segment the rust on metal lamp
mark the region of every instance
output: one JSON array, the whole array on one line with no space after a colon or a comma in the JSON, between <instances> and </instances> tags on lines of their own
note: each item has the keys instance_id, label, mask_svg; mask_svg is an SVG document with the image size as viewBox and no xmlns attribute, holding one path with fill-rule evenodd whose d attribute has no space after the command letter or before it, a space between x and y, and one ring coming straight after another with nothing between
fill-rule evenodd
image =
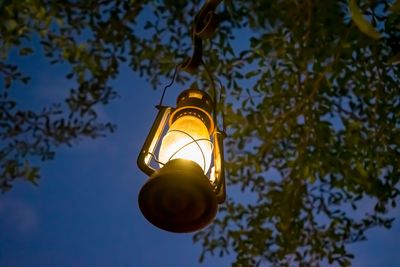
<instances>
[{"instance_id":1,"label":"rust on metal lamp","mask_svg":"<svg viewBox=\"0 0 400 267\"><path fill-rule=\"evenodd\" d=\"M156 226L167 231L181 233L196 231L208 225L216 215L218 204L225 201L225 185L223 147L223 133L219 131L213 118L213 101L206 92L196 89L189 89L184 91L178 96L176 108L165 106L158 106L158 114L139 154L137 163L139 167L149 178L140 191L138 200L140 209L146 219Z\"/></svg>"}]
</instances>

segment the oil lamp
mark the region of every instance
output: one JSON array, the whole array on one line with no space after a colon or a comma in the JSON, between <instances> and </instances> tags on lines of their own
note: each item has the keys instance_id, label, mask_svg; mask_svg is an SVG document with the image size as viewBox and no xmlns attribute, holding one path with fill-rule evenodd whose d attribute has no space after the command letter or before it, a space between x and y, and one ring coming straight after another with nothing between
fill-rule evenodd
<instances>
[{"instance_id":1,"label":"oil lamp","mask_svg":"<svg viewBox=\"0 0 400 267\"><path fill-rule=\"evenodd\" d=\"M223 148L223 133L219 131L213 119L213 102L206 92L196 89L189 89L184 91L178 96L176 108L165 106L158 106L159 112L140 152L137 163L139 167L149 178L142 188L139 194L139 207L146 219L156 226L167 231L180 233L196 231L208 225L216 215L218 204L225 201L225 186Z\"/></svg>"}]
</instances>

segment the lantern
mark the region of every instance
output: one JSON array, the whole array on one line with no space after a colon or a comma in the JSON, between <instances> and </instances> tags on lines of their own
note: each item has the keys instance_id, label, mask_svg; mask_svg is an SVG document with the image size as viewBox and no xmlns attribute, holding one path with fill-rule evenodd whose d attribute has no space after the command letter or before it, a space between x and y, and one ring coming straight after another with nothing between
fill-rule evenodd
<instances>
[{"instance_id":1,"label":"lantern","mask_svg":"<svg viewBox=\"0 0 400 267\"><path fill-rule=\"evenodd\" d=\"M195 89L189 89L184 91L178 96L176 108L164 106L158 106L159 112L148 135L138 158L138 167L150 177L139 192L139 207L146 219L159 228L172 232L190 232L198 230L209 224L215 216L217 211L217 205L225 201L225 187L223 151L223 133L218 130L213 119L213 103L208 93Z\"/></svg>"}]
</instances>

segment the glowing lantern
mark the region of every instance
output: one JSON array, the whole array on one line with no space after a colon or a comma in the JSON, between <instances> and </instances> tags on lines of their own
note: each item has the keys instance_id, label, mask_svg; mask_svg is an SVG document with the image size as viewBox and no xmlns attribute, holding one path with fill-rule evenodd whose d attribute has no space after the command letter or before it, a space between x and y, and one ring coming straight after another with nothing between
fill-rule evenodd
<instances>
[{"instance_id":1,"label":"glowing lantern","mask_svg":"<svg viewBox=\"0 0 400 267\"><path fill-rule=\"evenodd\" d=\"M195 89L187 89L178 96L176 108L159 106L159 111L138 158L138 167L150 177L139 193L139 206L144 216L154 225L162 229L173 232L189 232L198 230L210 223L215 216L218 204L225 200L225 185L223 159L223 134L216 128L212 117L213 105L211 98L205 92Z\"/></svg>"}]
</instances>

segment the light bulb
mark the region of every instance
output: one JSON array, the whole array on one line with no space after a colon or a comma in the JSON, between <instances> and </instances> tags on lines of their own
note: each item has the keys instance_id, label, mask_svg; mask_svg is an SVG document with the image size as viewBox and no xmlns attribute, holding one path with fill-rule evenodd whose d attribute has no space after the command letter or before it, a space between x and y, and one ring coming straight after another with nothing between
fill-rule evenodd
<instances>
[{"instance_id":1,"label":"light bulb","mask_svg":"<svg viewBox=\"0 0 400 267\"><path fill-rule=\"evenodd\" d=\"M167 133L162 141L159 152L159 161L164 164L173 159L182 159L191 160L198 164L202 168L205 173L207 173L211 163L212 148L212 144L210 141L210 136L207 128L203 122L199 118L189 115L184 115L172 123Z\"/></svg>"}]
</instances>

